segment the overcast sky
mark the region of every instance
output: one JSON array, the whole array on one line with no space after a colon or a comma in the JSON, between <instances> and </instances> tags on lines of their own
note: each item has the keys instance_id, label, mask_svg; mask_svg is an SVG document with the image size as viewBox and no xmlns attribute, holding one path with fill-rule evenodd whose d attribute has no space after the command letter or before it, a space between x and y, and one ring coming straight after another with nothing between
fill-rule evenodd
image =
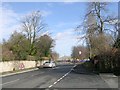
<instances>
[{"instance_id":1,"label":"overcast sky","mask_svg":"<svg viewBox=\"0 0 120 90\"><path fill-rule=\"evenodd\" d=\"M51 33L51 37L57 41L55 41L56 47L55 45L54 50L58 52L61 55L59 56L63 56L65 55L69 56L71 53L72 46L78 45L79 44L83 44L83 41L80 41L78 44L77 36L74 30L77 25L81 24L82 20L83 21L85 13L86 13L86 3L79 2L74 3L70 2L52 2L31 2L15 2L17 3L12 2L10 3L2 3L1 7L0 5L0 10L2 10L2 14L0 14L0 20L2 20L2 22L0 22L0 28L2 32L2 38L8 39L11 34L16 30L20 32L21 32L20 27L20 20L22 17L23 16L32 12L32 11L36 11L40 10L43 15L44 22L48 25L47 29L46 31ZM113 15L117 14L118 9L117 4L118 3L114 3L109 5L109 9Z\"/></svg>"}]
</instances>

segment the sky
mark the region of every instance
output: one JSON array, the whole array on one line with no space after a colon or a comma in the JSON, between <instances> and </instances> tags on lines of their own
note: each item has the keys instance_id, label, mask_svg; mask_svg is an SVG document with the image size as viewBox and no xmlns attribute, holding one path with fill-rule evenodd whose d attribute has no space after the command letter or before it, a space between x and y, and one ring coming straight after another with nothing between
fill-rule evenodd
<instances>
[{"instance_id":1,"label":"sky","mask_svg":"<svg viewBox=\"0 0 120 90\"><path fill-rule=\"evenodd\" d=\"M38 10L42 12L44 22L47 24L46 33L49 32L52 38L55 39L55 44L57 45L52 49L61 55L59 56L70 56L71 52L73 46L82 45L84 44L83 40L79 40L78 42L77 36L78 37L75 31L75 29L78 25L82 23L84 18L85 12L86 14L87 3L79 2L5 2L0 5L0 9L2 13L3 14L0 14L1 25L0 27L2 39L5 38L6 40L9 39L10 35L16 30L16 31L21 32L20 25L20 21L22 17L34 11L38 11ZM109 7L110 10L113 15L117 14L117 8L118 10L117 3L113 3L115 4L110 4ZM81 34L80 36L82 36Z\"/></svg>"}]
</instances>

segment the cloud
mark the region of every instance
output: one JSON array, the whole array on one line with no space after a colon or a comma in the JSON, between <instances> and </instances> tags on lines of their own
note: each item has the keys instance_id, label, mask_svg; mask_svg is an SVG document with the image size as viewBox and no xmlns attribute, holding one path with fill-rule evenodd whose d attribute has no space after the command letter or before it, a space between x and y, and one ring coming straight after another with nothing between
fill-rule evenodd
<instances>
[{"instance_id":1,"label":"cloud","mask_svg":"<svg viewBox=\"0 0 120 90\"><path fill-rule=\"evenodd\" d=\"M73 46L77 45L77 39L75 34L74 33L74 29L71 28L69 29L64 30L64 32L59 32L52 38L56 40L55 43L56 41L55 51L57 51L60 55L61 56L67 55L68 57L71 53L71 50Z\"/></svg>"},{"instance_id":2,"label":"cloud","mask_svg":"<svg viewBox=\"0 0 120 90\"><path fill-rule=\"evenodd\" d=\"M65 55L66 56L70 56L72 52L72 47L74 46L81 45L85 45L85 39L82 38L86 35L84 34L80 34L78 37L78 33L77 35L74 29L75 28L67 28L69 29L64 29L62 33L62 31L57 33L57 34L53 36L53 39L55 39L55 42L56 44L54 48L56 52L57 51L60 55L60 57Z\"/></svg>"},{"instance_id":3,"label":"cloud","mask_svg":"<svg viewBox=\"0 0 120 90\"><path fill-rule=\"evenodd\" d=\"M42 16L45 17L46 17L52 14L52 12L51 11L41 10Z\"/></svg>"},{"instance_id":4,"label":"cloud","mask_svg":"<svg viewBox=\"0 0 120 90\"><path fill-rule=\"evenodd\" d=\"M20 19L22 18L29 13L29 14L32 12L27 11L29 12L22 14L24 13L19 14L14 11L9 5L4 5L6 6L0 6L0 12L3 12L1 13L0 14L0 21L1 19L0 26L0 35L1 33L0 37L1 35L2 39L4 38L5 39L9 39L10 35L15 31L22 32L20 29ZM41 12L43 16L44 17L45 17L51 14L51 12L49 11L41 10ZM0 42L2 41L1 39Z\"/></svg>"},{"instance_id":5,"label":"cloud","mask_svg":"<svg viewBox=\"0 0 120 90\"><path fill-rule=\"evenodd\" d=\"M13 33L16 29L17 31L18 26L19 28L19 22L18 24L19 18L20 15L19 15L11 9L4 6L1 6L0 9L2 13L0 14L0 18L1 22L0 23L1 27L0 25L0 31L2 35L1 34L2 38L4 38L8 39L11 33Z\"/></svg>"},{"instance_id":6,"label":"cloud","mask_svg":"<svg viewBox=\"0 0 120 90\"><path fill-rule=\"evenodd\" d=\"M67 39L73 36L73 29L66 29L68 30L64 30L64 32L58 32L54 38L58 40L63 39Z\"/></svg>"},{"instance_id":7,"label":"cloud","mask_svg":"<svg viewBox=\"0 0 120 90\"><path fill-rule=\"evenodd\" d=\"M53 7L53 3L49 3L51 2L47 3L47 6L52 7Z\"/></svg>"},{"instance_id":8,"label":"cloud","mask_svg":"<svg viewBox=\"0 0 120 90\"><path fill-rule=\"evenodd\" d=\"M21 17L27 16L28 14L28 16L32 13L34 13L38 11L40 11L40 15L41 13L42 17L46 17L52 14L52 12L47 10L31 10L23 14L22 15Z\"/></svg>"}]
</instances>

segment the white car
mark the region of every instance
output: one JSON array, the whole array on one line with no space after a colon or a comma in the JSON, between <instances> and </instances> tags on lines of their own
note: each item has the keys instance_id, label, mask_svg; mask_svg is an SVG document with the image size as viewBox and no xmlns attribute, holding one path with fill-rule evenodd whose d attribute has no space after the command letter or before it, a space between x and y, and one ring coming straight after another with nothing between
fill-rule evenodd
<instances>
[{"instance_id":1,"label":"white car","mask_svg":"<svg viewBox=\"0 0 120 90\"><path fill-rule=\"evenodd\" d=\"M50 67L51 68L56 66L56 63L53 61L47 61L49 62L45 62L43 65L43 67Z\"/></svg>"}]
</instances>

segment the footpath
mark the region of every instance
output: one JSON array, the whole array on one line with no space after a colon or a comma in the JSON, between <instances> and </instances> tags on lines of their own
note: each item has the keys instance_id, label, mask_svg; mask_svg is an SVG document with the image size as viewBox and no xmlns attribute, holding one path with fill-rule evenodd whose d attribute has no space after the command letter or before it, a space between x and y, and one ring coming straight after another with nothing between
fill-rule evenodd
<instances>
[{"instance_id":1,"label":"footpath","mask_svg":"<svg viewBox=\"0 0 120 90\"><path fill-rule=\"evenodd\" d=\"M118 86L119 82L118 79L119 81L118 76L116 76L112 73L99 73L99 74L90 69L86 68L83 64L77 64L79 65L75 65L77 66L73 68L73 72L80 74L94 75L99 75L101 78L103 80L108 84L110 88L119 88L119 84Z\"/></svg>"}]
</instances>

